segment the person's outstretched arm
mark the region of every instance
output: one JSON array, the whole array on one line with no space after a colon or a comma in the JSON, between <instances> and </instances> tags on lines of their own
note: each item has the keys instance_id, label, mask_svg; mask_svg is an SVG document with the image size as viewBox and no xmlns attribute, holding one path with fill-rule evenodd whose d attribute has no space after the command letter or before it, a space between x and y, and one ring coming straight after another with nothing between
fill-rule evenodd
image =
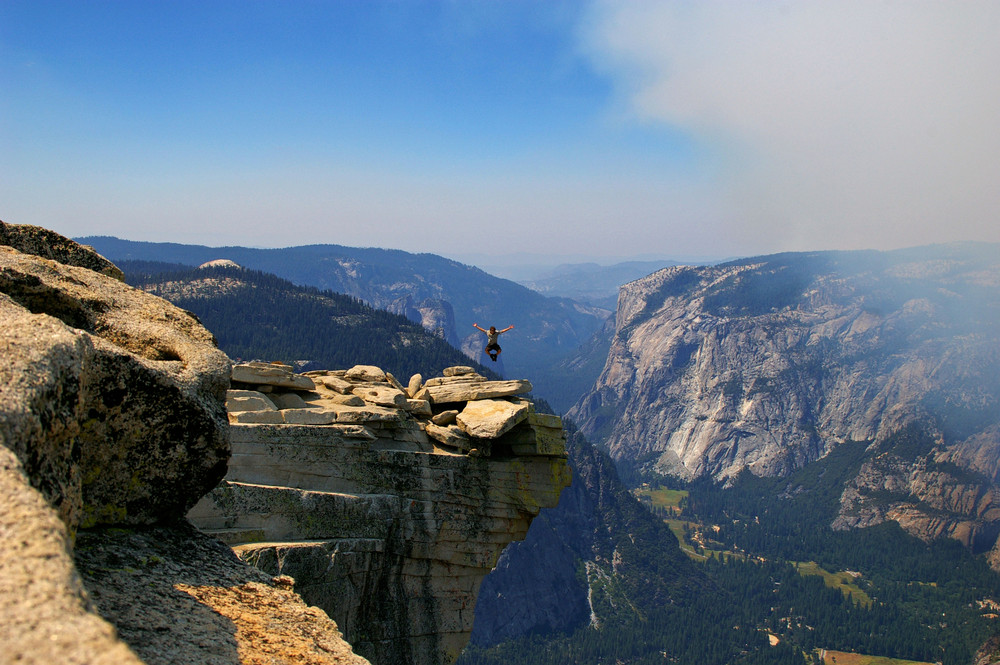
<instances>
[{"instance_id":1,"label":"person's outstretched arm","mask_svg":"<svg viewBox=\"0 0 1000 665\"><path fill-rule=\"evenodd\" d=\"M488 332L477 324L479 323L473 323L473 326L479 330L485 333L486 332Z\"/></svg>"},{"instance_id":2,"label":"person's outstretched arm","mask_svg":"<svg viewBox=\"0 0 1000 665\"><path fill-rule=\"evenodd\" d=\"M498 333L503 333L508 331L514 328L514 325L509 325L508 327L502 330L498 331Z\"/></svg>"}]
</instances>

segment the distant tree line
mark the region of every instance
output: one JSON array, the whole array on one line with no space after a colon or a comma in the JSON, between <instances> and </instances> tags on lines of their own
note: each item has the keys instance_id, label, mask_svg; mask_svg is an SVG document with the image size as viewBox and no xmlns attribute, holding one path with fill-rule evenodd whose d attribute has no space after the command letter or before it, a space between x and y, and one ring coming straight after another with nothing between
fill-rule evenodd
<instances>
[{"instance_id":1,"label":"distant tree line","mask_svg":"<svg viewBox=\"0 0 1000 665\"><path fill-rule=\"evenodd\" d=\"M419 373L429 376L453 365L476 365L471 360L444 340L427 332L419 325L402 316L369 306L357 298L311 287L298 286L271 274L231 267L191 268L187 266L121 262L130 284L160 294L178 306L194 313L215 336L221 349L236 361L282 361L298 366L298 370L348 368L357 364L372 364L391 372L405 383L412 374ZM480 372L492 374L481 366Z\"/></svg>"}]
</instances>

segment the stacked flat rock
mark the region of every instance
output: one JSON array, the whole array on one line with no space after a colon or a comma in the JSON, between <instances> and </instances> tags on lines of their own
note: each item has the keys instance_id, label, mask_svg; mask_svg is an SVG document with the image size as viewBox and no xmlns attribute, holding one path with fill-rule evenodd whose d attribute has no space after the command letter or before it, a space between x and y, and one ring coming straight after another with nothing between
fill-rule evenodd
<instances>
[{"instance_id":1,"label":"stacked flat rock","mask_svg":"<svg viewBox=\"0 0 1000 665\"><path fill-rule=\"evenodd\" d=\"M510 542L523 539L542 508L554 507L571 478L560 417L535 413L533 403L521 395L532 389L528 381L491 381L465 366L450 367L426 382L421 374L402 381L376 366L360 365L344 370L311 371L298 376L289 365L260 363L236 367L227 403L233 452L225 480L187 514L188 519L200 529L234 547L238 556L275 579L289 575L304 600L328 613L357 652L375 665L451 665L468 643L479 586Z\"/></svg>"},{"instance_id":2,"label":"stacked flat rock","mask_svg":"<svg viewBox=\"0 0 1000 665\"><path fill-rule=\"evenodd\" d=\"M291 366L280 363L253 362L234 366L226 404L231 424L273 424L331 426L342 430L342 434L372 439L387 438L404 441L429 451L440 448L447 452L489 455L495 442L510 446L507 452L520 455L566 456L560 417L546 414L535 414L533 403L517 396L531 391L532 384L525 380L490 381L467 366L446 367L441 376L424 381L421 375L413 375L405 386L392 375L375 366L358 365L346 370L322 370L296 374Z\"/></svg>"}]
</instances>

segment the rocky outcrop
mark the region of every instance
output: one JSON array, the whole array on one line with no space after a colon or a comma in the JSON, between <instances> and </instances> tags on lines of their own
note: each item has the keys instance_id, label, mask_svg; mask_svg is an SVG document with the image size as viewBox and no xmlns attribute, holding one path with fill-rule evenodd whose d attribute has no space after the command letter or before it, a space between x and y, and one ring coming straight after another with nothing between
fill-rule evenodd
<instances>
[{"instance_id":1,"label":"rocky outcrop","mask_svg":"<svg viewBox=\"0 0 1000 665\"><path fill-rule=\"evenodd\" d=\"M609 357L596 386L568 413L591 439L603 441L616 459L687 479L710 476L723 481L746 469L758 475L781 475L821 457L845 440L884 442L911 424L920 424L939 445L927 454L924 472L913 467L916 458L907 452L898 458L899 468L869 464L870 477L857 479L855 496L878 497L847 509L858 524L895 518L923 537L949 533L966 541L977 538L954 517L979 523L974 532L995 534L993 490L1000 444L1000 249L995 245L955 245L888 252L840 252L776 255L711 267L671 267L622 287ZM894 492L906 493L885 504L886 494L869 491L875 485Z\"/></svg>"},{"instance_id":2,"label":"rocky outcrop","mask_svg":"<svg viewBox=\"0 0 1000 665\"><path fill-rule=\"evenodd\" d=\"M229 577L188 576L179 552L204 547L204 539L177 525L188 509L223 477L230 454L224 400L231 364L193 315L121 282L118 269L86 248L46 230L0 224L0 295L0 495L5 509L0 512L0 637L5 663L238 663L265 662L358 663L328 617L289 594L260 587L283 586L232 562ZM265 634L236 630L224 620L199 628L199 648L225 642L233 650L211 656L180 646L187 636L173 630L192 615L207 617L219 586L239 580L229 599L232 614L244 615L243 621L288 621L302 640L312 640L319 648L338 640L338 650L310 660L270 652ZM144 651L146 636L133 643L128 623L142 622L144 603L94 603L112 578L137 590L155 587L162 596L187 595L177 612L151 613L166 631L158 633L155 653ZM122 565L125 559L109 556L105 546L130 534L176 545L171 553L160 550L140 566ZM100 547L87 548L97 537ZM194 567L209 566L203 558Z\"/></svg>"},{"instance_id":3,"label":"rocky outcrop","mask_svg":"<svg viewBox=\"0 0 1000 665\"><path fill-rule=\"evenodd\" d=\"M25 254L45 258L61 264L86 268L121 281L124 279L123 272L111 262L87 246L81 245L54 232L40 227L29 225L11 225L0 221L0 245L13 248Z\"/></svg>"},{"instance_id":4,"label":"rocky outcrop","mask_svg":"<svg viewBox=\"0 0 1000 665\"><path fill-rule=\"evenodd\" d=\"M28 476L71 529L103 523L143 524L180 516L223 475L229 453L222 399L228 382L229 360L215 347L213 338L191 316L167 303L93 271L27 255L10 247L0 246L0 316L3 320L3 444L17 455Z\"/></svg>"},{"instance_id":5,"label":"rocky outcrop","mask_svg":"<svg viewBox=\"0 0 1000 665\"><path fill-rule=\"evenodd\" d=\"M426 298L417 305L410 294L394 301L387 306L388 311L406 316L410 320L420 324L431 333L445 340L457 348L460 344L457 333L455 314L452 305L446 300L438 298Z\"/></svg>"},{"instance_id":6,"label":"rocky outcrop","mask_svg":"<svg viewBox=\"0 0 1000 665\"><path fill-rule=\"evenodd\" d=\"M0 245L0 314L4 363L0 373L3 394L1 434L4 445L16 454L33 484L58 511L70 530L104 523L146 524L181 516L223 476L229 453L223 398L228 383L229 361L215 346L213 338L192 316L168 303L88 269L31 256Z\"/></svg>"},{"instance_id":7,"label":"rocky outcrop","mask_svg":"<svg viewBox=\"0 0 1000 665\"><path fill-rule=\"evenodd\" d=\"M994 636L989 639L977 652L974 657L973 665L1000 665L1000 636Z\"/></svg>"},{"instance_id":8,"label":"rocky outcrop","mask_svg":"<svg viewBox=\"0 0 1000 665\"><path fill-rule=\"evenodd\" d=\"M540 508L554 506L570 475L560 418L535 412L532 402L515 395L531 390L528 382L488 381L468 367L449 367L440 378L412 377L405 387L390 374L371 366L295 375L290 367L274 364L237 365L233 375L242 377L229 396L233 454L226 480L188 513L195 525L233 545L238 556L272 575L290 575L302 597L334 618L356 650L378 665L451 663L469 640L478 588L508 542L523 539ZM290 390L292 376L312 384L312 389Z\"/></svg>"},{"instance_id":9,"label":"rocky outcrop","mask_svg":"<svg viewBox=\"0 0 1000 665\"><path fill-rule=\"evenodd\" d=\"M927 540L943 537L954 538L974 551L981 552L994 548L1000 528L1000 488L989 478L952 462L956 447L948 447L932 433L915 426L908 426L870 447L867 458L854 478L849 480L841 496L839 511L831 526L842 529L872 526L887 520L895 521L910 533Z\"/></svg>"}]
</instances>

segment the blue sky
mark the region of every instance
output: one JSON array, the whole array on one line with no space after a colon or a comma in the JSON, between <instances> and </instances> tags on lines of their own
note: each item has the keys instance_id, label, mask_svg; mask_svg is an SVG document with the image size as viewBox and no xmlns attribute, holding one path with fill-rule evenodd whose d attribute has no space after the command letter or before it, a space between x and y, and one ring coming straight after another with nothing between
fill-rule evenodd
<instances>
[{"instance_id":1,"label":"blue sky","mask_svg":"<svg viewBox=\"0 0 1000 665\"><path fill-rule=\"evenodd\" d=\"M0 220L41 225L73 237L104 234L140 240L275 247L315 243L388 247L458 256L530 253L551 257L721 256L834 248L888 248L954 240L1000 240L1000 78L1000 2L574 2L470 1L434 2L197 2L0 0Z\"/></svg>"}]
</instances>

